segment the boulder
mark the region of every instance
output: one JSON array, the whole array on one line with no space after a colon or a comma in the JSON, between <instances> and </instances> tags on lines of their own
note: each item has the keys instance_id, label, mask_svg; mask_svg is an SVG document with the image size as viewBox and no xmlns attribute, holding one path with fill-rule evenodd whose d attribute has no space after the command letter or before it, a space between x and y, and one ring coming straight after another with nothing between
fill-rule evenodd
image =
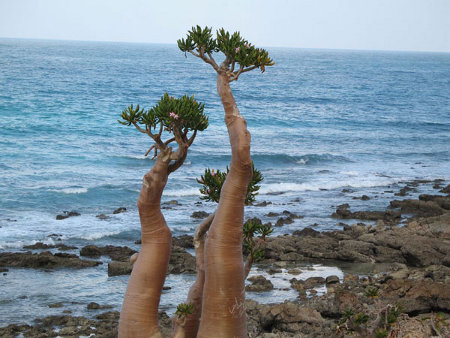
<instances>
[{"instance_id":1,"label":"boulder","mask_svg":"<svg viewBox=\"0 0 450 338\"><path fill-rule=\"evenodd\" d=\"M252 283L245 287L245 290L251 292L257 292L268 291L273 290L274 287L271 281L260 275L259 275L248 278L248 280Z\"/></svg>"},{"instance_id":2,"label":"boulder","mask_svg":"<svg viewBox=\"0 0 450 338\"><path fill-rule=\"evenodd\" d=\"M112 212L114 213L112 214L117 214L121 213L126 212L127 209L124 207L120 207Z\"/></svg>"},{"instance_id":3,"label":"boulder","mask_svg":"<svg viewBox=\"0 0 450 338\"><path fill-rule=\"evenodd\" d=\"M39 253L24 252L26 253L17 252L13 253L7 252L0 253L0 266L10 267L34 268L39 269L66 268L84 268L96 266L102 264L102 262L94 261L82 260L75 255L62 254L62 253L53 254L47 250L43 252Z\"/></svg>"},{"instance_id":4,"label":"boulder","mask_svg":"<svg viewBox=\"0 0 450 338\"><path fill-rule=\"evenodd\" d=\"M192 213L190 217L194 218L203 219L209 216L209 213L202 211L196 211Z\"/></svg>"},{"instance_id":5,"label":"boulder","mask_svg":"<svg viewBox=\"0 0 450 338\"><path fill-rule=\"evenodd\" d=\"M79 213L75 211L63 211L63 213L56 216L56 220L62 220L71 217L76 216L80 216L80 213Z\"/></svg>"}]
</instances>

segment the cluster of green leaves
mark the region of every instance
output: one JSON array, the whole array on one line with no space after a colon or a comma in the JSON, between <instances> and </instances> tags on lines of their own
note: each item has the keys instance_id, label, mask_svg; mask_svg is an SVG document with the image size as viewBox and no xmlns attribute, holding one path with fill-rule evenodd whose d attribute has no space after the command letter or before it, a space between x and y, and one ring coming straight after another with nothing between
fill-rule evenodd
<instances>
[{"instance_id":1,"label":"cluster of green leaves","mask_svg":"<svg viewBox=\"0 0 450 338\"><path fill-rule=\"evenodd\" d=\"M194 304L190 303L182 303L177 306L177 311L176 309L175 315L180 319L186 318L186 317L194 312Z\"/></svg>"},{"instance_id":2,"label":"cluster of green leaves","mask_svg":"<svg viewBox=\"0 0 450 338\"><path fill-rule=\"evenodd\" d=\"M365 296L371 298L377 298L379 294L378 289L377 287L367 287L365 290Z\"/></svg>"},{"instance_id":3,"label":"cluster of green leaves","mask_svg":"<svg viewBox=\"0 0 450 338\"><path fill-rule=\"evenodd\" d=\"M123 111L121 116L124 121L117 121L124 125L138 124L145 126L146 130L154 129L161 124L169 132L176 128L182 133L195 130L202 131L206 129L208 125L208 118L204 113L204 104L197 102L193 95L190 97L186 95L179 98L175 98L165 93L158 103L153 107L147 110L141 109L139 105L135 107L131 105Z\"/></svg>"},{"instance_id":4,"label":"cluster of green leaves","mask_svg":"<svg viewBox=\"0 0 450 338\"><path fill-rule=\"evenodd\" d=\"M184 52L187 52L197 50L197 51L201 50L206 53L218 52L216 40L212 38L212 32L211 28L205 27L203 30L198 24L196 27L192 27L188 32L186 39L182 38L177 41L179 49Z\"/></svg>"},{"instance_id":5,"label":"cluster of green leaves","mask_svg":"<svg viewBox=\"0 0 450 338\"><path fill-rule=\"evenodd\" d=\"M265 49L257 48L242 37L239 32L230 33L222 28L216 32L216 38L213 38L211 28L206 27L202 28L198 25L188 31L186 39L183 38L177 41L179 49L184 52L194 51L200 54L205 53L221 52L226 56L230 63L236 62L244 67L254 66L260 68L263 72L266 66L273 66L274 63Z\"/></svg>"},{"instance_id":6,"label":"cluster of green leaves","mask_svg":"<svg viewBox=\"0 0 450 338\"><path fill-rule=\"evenodd\" d=\"M385 338L389 335L388 334L387 330L380 328L378 328L375 332L375 337L378 338Z\"/></svg>"},{"instance_id":7,"label":"cluster of green leaves","mask_svg":"<svg viewBox=\"0 0 450 338\"><path fill-rule=\"evenodd\" d=\"M403 311L402 305L398 304L397 305L392 307L387 310L386 315L386 319L387 323L391 324L391 325L395 323L398 319L398 318Z\"/></svg>"},{"instance_id":8,"label":"cluster of green leaves","mask_svg":"<svg viewBox=\"0 0 450 338\"><path fill-rule=\"evenodd\" d=\"M218 203L219 202L221 190L224 183L227 175L229 172L228 166L225 171L216 170L208 168L206 168L204 174L196 181L201 184L200 193L202 194L201 199ZM261 172L255 168L254 164L252 162L253 177L247 188L247 193L245 201L245 205L249 205L254 202L260 188L259 184L263 179Z\"/></svg>"},{"instance_id":9,"label":"cluster of green leaves","mask_svg":"<svg viewBox=\"0 0 450 338\"><path fill-rule=\"evenodd\" d=\"M243 226L243 243L244 253L250 255L255 262L261 260L264 256L264 250L259 247L255 239L255 235L260 237L261 241L265 241L266 237L270 235L273 231L272 224L270 223L262 224L261 220L257 218L253 218L246 221Z\"/></svg>"}]
</instances>

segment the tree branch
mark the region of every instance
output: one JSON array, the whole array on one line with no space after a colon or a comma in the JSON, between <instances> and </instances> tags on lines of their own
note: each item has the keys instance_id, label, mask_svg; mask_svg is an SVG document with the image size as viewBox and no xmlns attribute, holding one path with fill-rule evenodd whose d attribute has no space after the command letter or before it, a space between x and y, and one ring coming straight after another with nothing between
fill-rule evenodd
<instances>
[{"instance_id":1,"label":"tree branch","mask_svg":"<svg viewBox=\"0 0 450 338\"><path fill-rule=\"evenodd\" d=\"M136 128L137 129L142 133L148 134L148 132L140 127L134 120L132 123Z\"/></svg>"},{"instance_id":2,"label":"tree branch","mask_svg":"<svg viewBox=\"0 0 450 338\"><path fill-rule=\"evenodd\" d=\"M155 148L155 144L153 144L148 150L145 154L144 157L148 156L148 154L149 154L151 150Z\"/></svg>"},{"instance_id":3,"label":"tree branch","mask_svg":"<svg viewBox=\"0 0 450 338\"><path fill-rule=\"evenodd\" d=\"M204 52L202 48L200 48L199 51L198 57L199 57L205 62L209 64L217 71L215 72L219 72L219 68L216 63L216 62L206 56L205 56Z\"/></svg>"},{"instance_id":4,"label":"tree branch","mask_svg":"<svg viewBox=\"0 0 450 338\"><path fill-rule=\"evenodd\" d=\"M240 69L237 71L233 72L230 76L230 82L237 80L241 74L252 70L257 68L259 67L255 65L245 68L241 65Z\"/></svg>"},{"instance_id":5,"label":"tree branch","mask_svg":"<svg viewBox=\"0 0 450 338\"><path fill-rule=\"evenodd\" d=\"M166 146L172 142L175 141L175 137L172 137L172 138L168 140L165 142L164 143Z\"/></svg>"},{"instance_id":6,"label":"tree branch","mask_svg":"<svg viewBox=\"0 0 450 338\"><path fill-rule=\"evenodd\" d=\"M197 247L204 238L205 235L209 229L214 219L216 211L215 211L202 221L197 227L195 231L193 239L194 242L194 246Z\"/></svg>"},{"instance_id":7,"label":"tree branch","mask_svg":"<svg viewBox=\"0 0 450 338\"><path fill-rule=\"evenodd\" d=\"M197 130L195 129L192 135L187 142L188 146L191 146L196 136L197 132Z\"/></svg>"}]
</instances>

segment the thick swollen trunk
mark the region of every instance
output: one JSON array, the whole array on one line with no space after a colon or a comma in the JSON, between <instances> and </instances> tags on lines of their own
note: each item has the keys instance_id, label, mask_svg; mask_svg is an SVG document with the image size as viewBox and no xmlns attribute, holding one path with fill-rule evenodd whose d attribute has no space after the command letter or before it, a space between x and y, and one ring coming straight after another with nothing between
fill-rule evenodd
<instances>
[{"instance_id":1,"label":"thick swollen trunk","mask_svg":"<svg viewBox=\"0 0 450 338\"><path fill-rule=\"evenodd\" d=\"M208 231L215 216L215 213L210 214L197 228L194 235L194 243L196 255L196 266L197 276L196 280L189 291L186 303L194 305L194 310L192 314L187 316L185 322L182 324L178 322L175 331L174 338L193 338L197 337L202 311L202 307L203 289L205 277L204 262L205 253L204 249L205 245L205 238Z\"/></svg>"},{"instance_id":2,"label":"thick swollen trunk","mask_svg":"<svg viewBox=\"0 0 450 338\"><path fill-rule=\"evenodd\" d=\"M205 250L205 277L202 314L198 337L226 337L247 337L246 324L244 279L245 275L243 263L242 246L242 232L244 212L244 204L248 185L252 176L252 166L250 154L250 134L246 127L246 121L240 114L230 88L227 76L219 74L217 80L217 89L225 110L225 121L227 125L232 151L232 157L230 169L222 189L218 208L214 220L208 233Z\"/></svg>"},{"instance_id":3,"label":"thick swollen trunk","mask_svg":"<svg viewBox=\"0 0 450 338\"><path fill-rule=\"evenodd\" d=\"M142 243L141 250L135 263L128 285L120 316L119 337L162 337L158 325L158 307L168 265L171 246L171 233L160 210L161 196L168 177L168 164L170 160L161 152L154 166L144 177L143 184L138 201L138 206L142 232Z\"/></svg>"}]
</instances>

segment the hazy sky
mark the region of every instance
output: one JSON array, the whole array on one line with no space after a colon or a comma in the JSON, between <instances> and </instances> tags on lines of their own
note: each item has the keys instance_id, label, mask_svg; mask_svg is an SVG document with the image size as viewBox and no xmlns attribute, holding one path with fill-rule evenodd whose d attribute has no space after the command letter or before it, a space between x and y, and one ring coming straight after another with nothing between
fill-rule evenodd
<instances>
[{"instance_id":1,"label":"hazy sky","mask_svg":"<svg viewBox=\"0 0 450 338\"><path fill-rule=\"evenodd\" d=\"M197 24L240 31L245 38L258 45L265 46L288 46L292 47L399 50L442 51L450 52L450 0L243 0L239 1L171 0L0 0L0 37L11 37L80 40L174 43L193 25Z\"/></svg>"}]
</instances>

